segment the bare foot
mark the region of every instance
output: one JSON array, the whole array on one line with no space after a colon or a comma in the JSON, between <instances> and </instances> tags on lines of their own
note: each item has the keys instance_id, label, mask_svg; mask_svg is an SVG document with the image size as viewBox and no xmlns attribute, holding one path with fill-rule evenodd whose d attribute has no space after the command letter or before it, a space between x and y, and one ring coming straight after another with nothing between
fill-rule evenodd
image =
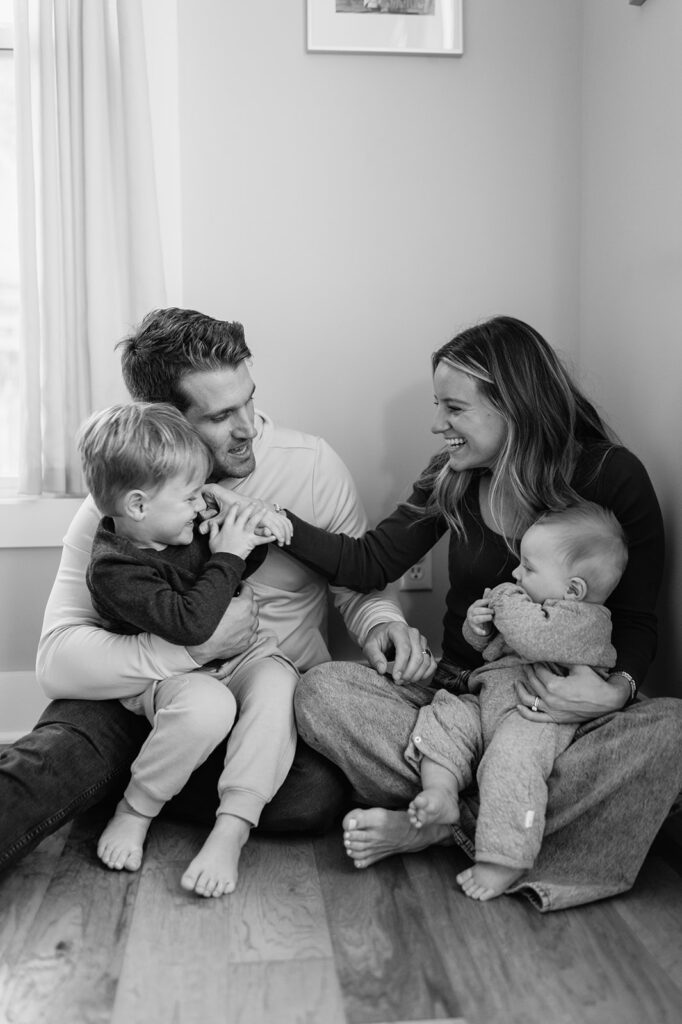
<instances>
[{"instance_id":1,"label":"bare foot","mask_svg":"<svg viewBox=\"0 0 682 1024\"><path fill-rule=\"evenodd\" d=\"M219 814L212 830L198 854L191 862L182 877L181 884L183 888L205 897L218 897L232 892L236 886L238 875L238 865L241 851L249 836L251 825L246 820L230 814Z\"/></svg>"},{"instance_id":2,"label":"bare foot","mask_svg":"<svg viewBox=\"0 0 682 1024\"><path fill-rule=\"evenodd\" d=\"M482 901L486 901L501 895L519 878L524 874L526 870L487 862L479 862L472 867L459 874L456 879L468 897Z\"/></svg>"},{"instance_id":3,"label":"bare foot","mask_svg":"<svg viewBox=\"0 0 682 1024\"><path fill-rule=\"evenodd\" d=\"M458 795L443 787L427 787L416 796L408 806L407 814L412 825L418 829L431 824L454 824L460 821Z\"/></svg>"},{"instance_id":4,"label":"bare foot","mask_svg":"<svg viewBox=\"0 0 682 1024\"><path fill-rule=\"evenodd\" d=\"M117 805L114 815L105 828L98 842L97 853L105 865L114 870L136 871L141 867L144 843L152 818L141 815L130 806L124 798Z\"/></svg>"},{"instance_id":5,"label":"bare foot","mask_svg":"<svg viewBox=\"0 0 682 1024\"><path fill-rule=\"evenodd\" d=\"M442 843L450 838L450 829L443 825L435 825L422 829L415 828L411 823L405 811L393 811L380 808L354 810L348 813L343 820L343 839L347 854L354 862L356 868L365 868L384 858L401 853L416 852L434 844Z\"/></svg>"}]
</instances>

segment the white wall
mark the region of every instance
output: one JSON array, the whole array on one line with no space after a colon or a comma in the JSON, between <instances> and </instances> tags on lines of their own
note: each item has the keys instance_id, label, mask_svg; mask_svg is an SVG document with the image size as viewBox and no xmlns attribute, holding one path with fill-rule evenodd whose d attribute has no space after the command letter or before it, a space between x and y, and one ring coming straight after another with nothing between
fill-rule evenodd
<instances>
[{"instance_id":1,"label":"white wall","mask_svg":"<svg viewBox=\"0 0 682 1024\"><path fill-rule=\"evenodd\" d=\"M682 4L673 0L649 0L641 7L631 7L618 0L590 0L585 5L583 76L583 125L581 286L582 300L580 362L584 373L625 443L641 456L651 475L663 509L667 535L667 569L661 608L661 650L647 686L649 692L682 695L682 644L679 615L682 604L682 562L680 554L682 491L680 353L682 342L682 98Z\"/></svg>"},{"instance_id":2,"label":"white wall","mask_svg":"<svg viewBox=\"0 0 682 1024\"><path fill-rule=\"evenodd\" d=\"M578 213L580 5L559 0L465 0L464 58L323 54L305 53L305 4L268 0L179 0L180 115L185 304L222 317L243 320L254 356L260 404L281 421L324 435L344 457L357 481L373 521L401 496L437 446L429 431L431 416L430 353L466 323L502 311L528 319L569 354L576 349L578 314ZM418 621L438 641L445 583L445 565L441 565L434 595L411 598Z\"/></svg>"},{"instance_id":3,"label":"white wall","mask_svg":"<svg viewBox=\"0 0 682 1024\"><path fill-rule=\"evenodd\" d=\"M170 300L243 321L254 352L260 403L280 420L325 435L349 463L374 521L401 495L436 446L430 433L430 352L470 320L503 311L528 319L580 365L584 383L651 472L668 522L669 558L663 614L664 640L651 691L682 694L682 651L676 614L682 602L679 548L680 466L679 372L674 362L680 336L682 124L678 109L682 88L682 3L650 0L639 9L621 0L465 0L465 55L461 58L305 54L304 0L144 0ZM0 723L19 728L4 696L28 693L37 634L59 551L53 548L0 551ZM409 617L438 640L446 577L443 557L435 563L435 593L408 599ZM39 696L32 689L22 725L29 728ZM6 512L0 504L0 546L6 535Z\"/></svg>"}]
</instances>

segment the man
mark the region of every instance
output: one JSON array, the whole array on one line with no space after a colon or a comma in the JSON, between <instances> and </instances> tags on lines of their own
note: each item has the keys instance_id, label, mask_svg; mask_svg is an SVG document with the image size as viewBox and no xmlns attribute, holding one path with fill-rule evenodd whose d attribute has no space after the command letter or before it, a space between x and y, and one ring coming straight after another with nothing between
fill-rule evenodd
<instances>
[{"instance_id":1,"label":"man","mask_svg":"<svg viewBox=\"0 0 682 1024\"><path fill-rule=\"evenodd\" d=\"M149 728L146 720L125 710L117 699L139 693L140 683L181 674L212 661L234 657L250 645L258 627L275 634L280 647L301 672L330 659L325 640L327 587L319 578L272 545L263 566L248 580L207 643L189 649L147 635L119 636L106 632L92 607L84 577L99 513L89 497L78 511L67 533L61 563L46 609L37 662L38 679L52 702L33 731L0 754L0 869L15 860L68 820L105 798L118 799L128 779L130 767ZM275 426L268 417L254 410L254 385L249 369L250 353L240 324L217 320L192 310L168 309L150 313L132 336L121 343L123 377L134 400L172 402L208 442L214 457L214 478L243 494L291 509L304 518L329 530L359 535L366 530L366 519L348 470L322 439ZM406 623L396 603L388 595L360 595L334 587L334 598L348 629L362 646L371 666L385 673L388 656L395 656L394 678L412 682L429 678L435 667L424 638ZM262 815L260 827L268 831L321 830L331 825L347 801L347 784L340 772L299 741L296 758L286 781ZM225 756L221 745L168 806L177 814L211 825L216 811L216 784Z\"/></svg>"}]
</instances>

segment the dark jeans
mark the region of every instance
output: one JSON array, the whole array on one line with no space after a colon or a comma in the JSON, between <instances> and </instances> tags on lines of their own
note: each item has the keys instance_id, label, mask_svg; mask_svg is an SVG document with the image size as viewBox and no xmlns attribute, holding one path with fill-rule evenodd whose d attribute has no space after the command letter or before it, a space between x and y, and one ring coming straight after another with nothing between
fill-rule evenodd
<instances>
[{"instance_id":1,"label":"dark jeans","mask_svg":"<svg viewBox=\"0 0 682 1024\"><path fill-rule=\"evenodd\" d=\"M72 818L105 800L114 801L121 797L130 777L130 766L150 728L147 720L126 710L118 701L56 700L48 706L31 732L0 752L0 869L7 867ZM282 787L263 811L258 831L319 833L328 830L348 806L351 790L340 770L299 740L294 763ZM211 827L218 803L217 782L224 765L225 741L190 778L183 790L166 807L163 812Z\"/></svg>"}]
</instances>

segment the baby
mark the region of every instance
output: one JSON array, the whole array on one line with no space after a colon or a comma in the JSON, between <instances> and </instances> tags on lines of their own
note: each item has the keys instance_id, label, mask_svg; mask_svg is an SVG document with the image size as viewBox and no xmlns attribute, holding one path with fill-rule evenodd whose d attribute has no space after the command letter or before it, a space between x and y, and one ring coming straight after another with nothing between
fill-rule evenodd
<instances>
[{"instance_id":1,"label":"baby","mask_svg":"<svg viewBox=\"0 0 682 1024\"><path fill-rule=\"evenodd\" d=\"M483 901L500 895L533 864L543 840L548 780L556 757L571 743L577 725L557 724L541 713L534 722L519 714L516 684L525 680L525 666L549 661L553 668L585 663L606 677L617 658L611 643L610 613L603 605L620 580L627 562L627 548L622 528L612 512L587 501L562 511L543 514L522 536L519 566L512 572L517 584L503 583L469 606L463 635L483 656L485 664L470 674L469 691L479 695L484 752L477 773L480 803L476 832L476 864L456 878L467 896ZM408 816L415 827L434 822L455 824L459 819L458 797L461 781L457 760L448 751L447 737L461 734L462 722L458 698L441 689L430 706L422 709L407 752L408 759L419 764L423 789L409 805Z\"/></svg>"}]
</instances>

